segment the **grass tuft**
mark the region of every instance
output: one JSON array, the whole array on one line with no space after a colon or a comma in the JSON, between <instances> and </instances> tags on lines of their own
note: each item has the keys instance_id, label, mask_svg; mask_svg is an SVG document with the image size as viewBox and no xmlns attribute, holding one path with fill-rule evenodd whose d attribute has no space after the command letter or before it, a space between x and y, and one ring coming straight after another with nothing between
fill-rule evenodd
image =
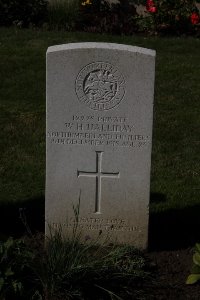
<instances>
[{"instance_id":1,"label":"grass tuft","mask_svg":"<svg viewBox=\"0 0 200 300\"><path fill-rule=\"evenodd\" d=\"M88 240L81 244L81 234L75 233L71 239L63 236L61 227L52 233L50 230L50 235L46 242L44 255L37 257L37 263L34 263L34 272L39 279L46 299L70 299L78 297L80 299L92 299L94 295L105 296L111 299L121 293L127 294L134 283L137 291L137 283L139 287L150 274L146 271L147 263L141 253L133 247L127 246L112 246L106 247L103 245L97 245L96 241Z\"/></svg>"},{"instance_id":2,"label":"grass tuft","mask_svg":"<svg viewBox=\"0 0 200 300\"><path fill-rule=\"evenodd\" d=\"M96 241L88 240L81 242L82 238L80 232L76 231L71 238L63 235L61 226L50 233L44 244L44 237L39 235L17 240L10 239L0 245L0 269L4 271L0 274L5 283L0 283L0 299L36 299L45 300L94 299L94 294L96 299L123 299L129 299L129 294L136 295L134 299L140 299L136 296L142 293L142 286L145 282L150 280L149 266L143 254L134 248L129 246L106 246L97 244ZM12 288L15 284L16 288Z\"/></svg>"}]
</instances>

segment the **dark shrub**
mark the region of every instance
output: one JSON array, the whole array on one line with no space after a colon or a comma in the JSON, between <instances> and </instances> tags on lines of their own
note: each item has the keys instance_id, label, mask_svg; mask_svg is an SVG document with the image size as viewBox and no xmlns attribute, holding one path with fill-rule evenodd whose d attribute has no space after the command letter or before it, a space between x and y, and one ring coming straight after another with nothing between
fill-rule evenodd
<instances>
[{"instance_id":1,"label":"dark shrub","mask_svg":"<svg viewBox=\"0 0 200 300\"><path fill-rule=\"evenodd\" d=\"M135 7L130 0L119 0L119 2L115 4L115 3L110 4L106 1L102 0L94 0L88 1L87 0L82 2L81 8L80 21L79 27L87 31L98 32L102 32L118 34L131 34L137 31L136 20L137 15Z\"/></svg>"},{"instance_id":2,"label":"dark shrub","mask_svg":"<svg viewBox=\"0 0 200 300\"><path fill-rule=\"evenodd\" d=\"M49 1L48 10L48 28L51 30L65 30L70 31L75 29L76 25L80 18L79 13L81 2L81 0L51 0Z\"/></svg>"},{"instance_id":3,"label":"dark shrub","mask_svg":"<svg viewBox=\"0 0 200 300\"><path fill-rule=\"evenodd\" d=\"M22 27L27 27L30 25L41 25L44 21L47 14L47 0L0 0L0 25L3 26L9 26L14 24L15 25Z\"/></svg>"}]
</instances>

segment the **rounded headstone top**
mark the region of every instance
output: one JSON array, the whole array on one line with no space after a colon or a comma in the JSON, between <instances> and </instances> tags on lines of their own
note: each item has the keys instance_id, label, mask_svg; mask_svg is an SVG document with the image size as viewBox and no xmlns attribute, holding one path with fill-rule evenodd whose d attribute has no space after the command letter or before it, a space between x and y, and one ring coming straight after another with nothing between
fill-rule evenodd
<instances>
[{"instance_id":1,"label":"rounded headstone top","mask_svg":"<svg viewBox=\"0 0 200 300\"><path fill-rule=\"evenodd\" d=\"M47 53L55 52L60 51L72 50L79 49L103 49L112 50L127 51L135 53L138 53L146 55L154 56L156 55L156 51L154 50L141 47L134 46L121 44L113 43L106 43L88 42L84 42L82 43L73 43L63 44L59 45L51 46L47 49Z\"/></svg>"}]
</instances>

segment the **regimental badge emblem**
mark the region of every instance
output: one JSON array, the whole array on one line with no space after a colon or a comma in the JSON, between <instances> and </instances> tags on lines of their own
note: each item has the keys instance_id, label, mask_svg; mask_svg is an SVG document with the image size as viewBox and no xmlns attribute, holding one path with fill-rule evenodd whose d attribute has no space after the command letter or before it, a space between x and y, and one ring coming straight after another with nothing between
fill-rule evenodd
<instances>
[{"instance_id":1,"label":"regimental badge emblem","mask_svg":"<svg viewBox=\"0 0 200 300\"><path fill-rule=\"evenodd\" d=\"M118 105L124 97L125 93L125 81L123 76L117 68L106 62L95 62L87 65L80 71L76 79L76 93L80 102L81 102L88 106L90 109L104 111L112 109Z\"/></svg>"}]
</instances>

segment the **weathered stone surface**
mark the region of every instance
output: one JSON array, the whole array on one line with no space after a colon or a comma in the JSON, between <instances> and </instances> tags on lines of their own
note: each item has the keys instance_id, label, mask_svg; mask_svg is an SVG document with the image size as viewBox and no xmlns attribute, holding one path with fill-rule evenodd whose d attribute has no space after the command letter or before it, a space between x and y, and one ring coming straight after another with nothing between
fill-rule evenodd
<instances>
[{"instance_id":1,"label":"weathered stone surface","mask_svg":"<svg viewBox=\"0 0 200 300\"><path fill-rule=\"evenodd\" d=\"M117 44L97 43L77 43L50 47L47 52L47 155L46 178L46 222L54 226L61 224L66 233L72 229L74 222L73 204L75 207L80 200L79 227L84 236L94 238L99 235L108 237L109 242L128 243L140 248L146 248L148 237L148 217L152 131L154 81L155 51L147 49Z\"/></svg>"}]
</instances>

